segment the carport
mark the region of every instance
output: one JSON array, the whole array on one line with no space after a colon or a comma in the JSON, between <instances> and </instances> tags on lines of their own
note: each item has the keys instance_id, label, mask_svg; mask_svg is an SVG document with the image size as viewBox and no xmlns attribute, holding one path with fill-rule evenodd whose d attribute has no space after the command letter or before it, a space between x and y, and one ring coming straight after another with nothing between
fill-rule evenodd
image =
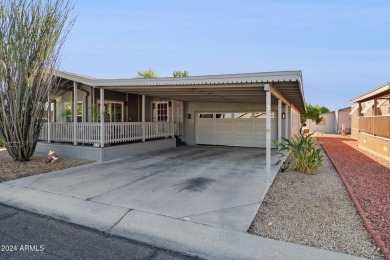
<instances>
[{"instance_id":1,"label":"carport","mask_svg":"<svg viewBox=\"0 0 390 260\"><path fill-rule=\"evenodd\" d=\"M243 112L242 109L235 111L226 104L259 104L264 107L265 115L264 134L266 153L266 171L267 181L270 182L271 156L272 141L271 134L272 130L271 117L272 107L277 105L274 121L277 121L276 138L280 143L283 137L290 138L291 135L296 134L299 128L299 114L305 111L305 105L302 82L302 75L301 71L287 71L285 72L247 73L203 76L197 76L177 78L136 79L124 80L103 80L95 83L94 87L99 88L102 94L105 90L109 90L140 95L142 96L142 109L143 121L145 121L145 97L150 96L167 100L178 100L182 101L186 104L197 102L204 104L203 111L208 112L215 117L219 115L210 112L231 112L234 118L234 112ZM187 105L183 115L185 122L195 117L199 121L199 111L191 113ZM207 108L209 103L225 103L226 109L216 111L214 107ZM256 112L247 110L246 113L254 113L250 116L256 117ZM194 127L188 122L185 127L190 128ZM243 144L242 146L251 146ZM100 97L104 97L103 93Z\"/></svg>"}]
</instances>

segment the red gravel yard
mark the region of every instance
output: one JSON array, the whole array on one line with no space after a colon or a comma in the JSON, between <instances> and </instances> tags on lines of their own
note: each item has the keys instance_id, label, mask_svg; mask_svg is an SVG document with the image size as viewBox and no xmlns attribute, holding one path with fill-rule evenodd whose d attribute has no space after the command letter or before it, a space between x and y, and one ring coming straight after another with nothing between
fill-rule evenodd
<instances>
[{"instance_id":1,"label":"red gravel yard","mask_svg":"<svg viewBox=\"0 0 390 260\"><path fill-rule=\"evenodd\" d=\"M389 258L388 252L390 245L390 163L389 161L376 156L357 148L357 141L349 137L337 136L325 136L323 137L317 137L342 178L364 222L368 221L367 228L377 242L383 251L384 245L380 246L382 240L387 248L385 255ZM375 230L380 237L369 229Z\"/></svg>"}]
</instances>

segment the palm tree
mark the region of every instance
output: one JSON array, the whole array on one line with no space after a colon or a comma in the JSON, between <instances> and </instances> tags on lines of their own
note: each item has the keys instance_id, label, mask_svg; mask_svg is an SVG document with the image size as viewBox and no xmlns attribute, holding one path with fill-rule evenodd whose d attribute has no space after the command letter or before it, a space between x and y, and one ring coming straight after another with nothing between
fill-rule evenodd
<instances>
[{"instance_id":1,"label":"palm tree","mask_svg":"<svg viewBox=\"0 0 390 260\"><path fill-rule=\"evenodd\" d=\"M157 78L157 76L155 72L155 71L150 68L149 69L142 72L143 71L138 71L138 75L137 78Z\"/></svg>"},{"instance_id":2,"label":"palm tree","mask_svg":"<svg viewBox=\"0 0 390 260\"><path fill-rule=\"evenodd\" d=\"M174 71L173 73L173 77L188 77L189 75L190 74L186 71Z\"/></svg>"}]
</instances>

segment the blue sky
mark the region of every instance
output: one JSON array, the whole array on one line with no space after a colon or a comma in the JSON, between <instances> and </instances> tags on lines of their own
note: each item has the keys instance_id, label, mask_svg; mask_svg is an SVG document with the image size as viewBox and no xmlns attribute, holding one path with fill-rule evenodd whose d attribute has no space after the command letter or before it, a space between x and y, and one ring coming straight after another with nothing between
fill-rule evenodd
<instances>
[{"instance_id":1,"label":"blue sky","mask_svg":"<svg viewBox=\"0 0 390 260\"><path fill-rule=\"evenodd\" d=\"M308 103L327 106L332 110L349 106L349 100L374 88L390 80L390 1L360 0L342 1L331 0L325 1L254 1L204 0L170 1L79 0L74 2L77 20L63 48L60 69L67 71L103 78L124 78L135 77L139 71L151 68L160 76L171 76L173 70L186 70L191 75L202 75L236 73L293 70L302 70L305 96Z\"/></svg>"}]
</instances>

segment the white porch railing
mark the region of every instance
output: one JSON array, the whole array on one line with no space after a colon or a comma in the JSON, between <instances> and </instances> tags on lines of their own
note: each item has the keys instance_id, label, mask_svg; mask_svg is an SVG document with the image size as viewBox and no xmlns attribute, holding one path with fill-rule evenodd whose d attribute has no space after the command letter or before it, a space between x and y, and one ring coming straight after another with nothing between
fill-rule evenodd
<instances>
[{"instance_id":1,"label":"white porch railing","mask_svg":"<svg viewBox=\"0 0 390 260\"><path fill-rule=\"evenodd\" d=\"M120 122L118 123L105 123L104 126L104 144L110 144L136 141L152 139L170 137L175 135L175 122ZM74 143L74 123L50 123L50 137L48 137L48 123L44 123L39 136L39 140L44 140L54 142L63 142ZM77 134L76 135L76 142L82 144L91 144L100 143L100 123L76 123ZM143 133L143 124L145 124L145 133Z\"/></svg>"}]
</instances>

